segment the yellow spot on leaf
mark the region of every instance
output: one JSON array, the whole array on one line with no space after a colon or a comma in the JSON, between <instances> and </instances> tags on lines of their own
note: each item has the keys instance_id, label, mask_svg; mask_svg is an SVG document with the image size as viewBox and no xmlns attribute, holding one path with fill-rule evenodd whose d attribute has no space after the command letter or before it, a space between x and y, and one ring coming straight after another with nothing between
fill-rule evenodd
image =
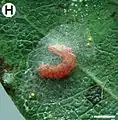
<instances>
[{"instance_id":1,"label":"yellow spot on leaf","mask_svg":"<svg viewBox=\"0 0 118 120\"><path fill-rule=\"evenodd\" d=\"M31 93L31 96L34 97L35 95L35 93Z\"/></svg>"},{"instance_id":2,"label":"yellow spot on leaf","mask_svg":"<svg viewBox=\"0 0 118 120\"><path fill-rule=\"evenodd\" d=\"M88 41L92 41L92 36L89 36L88 39Z\"/></svg>"},{"instance_id":3,"label":"yellow spot on leaf","mask_svg":"<svg viewBox=\"0 0 118 120\"><path fill-rule=\"evenodd\" d=\"M33 93L30 93L29 97L30 99L34 97L35 97L35 93L31 92Z\"/></svg>"}]
</instances>

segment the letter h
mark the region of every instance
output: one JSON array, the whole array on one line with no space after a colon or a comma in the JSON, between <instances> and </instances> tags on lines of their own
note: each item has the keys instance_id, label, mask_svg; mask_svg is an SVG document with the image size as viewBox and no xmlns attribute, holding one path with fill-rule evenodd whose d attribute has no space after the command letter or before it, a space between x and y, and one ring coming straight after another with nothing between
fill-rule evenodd
<instances>
[{"instance_id":1,"label":"letter h","mask_svg":"<svg viewBox=\"0 0 118 120\"><path fill-rule=\"evenodd\" d=\"M5 7L5 13L6 15L8 11L11 11L11 14L13 14L13 8L12 4L10 9L7 8L7 4Z\"/></svg>"}]
</instances>

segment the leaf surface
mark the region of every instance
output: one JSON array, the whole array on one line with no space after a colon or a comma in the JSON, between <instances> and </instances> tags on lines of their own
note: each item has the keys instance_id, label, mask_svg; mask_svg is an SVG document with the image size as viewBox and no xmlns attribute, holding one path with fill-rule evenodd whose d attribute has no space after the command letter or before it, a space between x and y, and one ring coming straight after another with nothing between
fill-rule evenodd
<instances>
[{"instance_id":1,"label":"leaf surface","mask_svg":"<svg viewBox=\"0 0 118 120\"><path fill-rule=\"evenodd\" d=\"M15 80L12 84L12 88L16 91L10 95L12 96L13 100L21 112L27 120L81 120L88 119L92 120L94 115L116 115L118 108L118 48L118 30L117 13L114 8L111 10L112 6L108 2L107 0L89 0L87 1L83 0L82 2L74 0L70 1L62 0L63 1L57 0L58 1L44 0L39 2L38 0L34 1L33 0L25 1L26 0L15 1L9 0L17 6L17 15L10 19L5 18L0 13L0 55L5 57L7 63L15 65L12 71L11 71L14 75ZM66 78L62 80L47 80L37 77L37 69L40 64L44 63L55 64L61 61L59 57L49 52L47 48L49 44L54 44L57 43L65 44L71 47L77 57L77 66L70 75ZM10 91L7 87L5 91ZM116 12L114 16L113 14L114 10ZM89 42L90 46L87 46Z\"/></svg>"}]
</instances>

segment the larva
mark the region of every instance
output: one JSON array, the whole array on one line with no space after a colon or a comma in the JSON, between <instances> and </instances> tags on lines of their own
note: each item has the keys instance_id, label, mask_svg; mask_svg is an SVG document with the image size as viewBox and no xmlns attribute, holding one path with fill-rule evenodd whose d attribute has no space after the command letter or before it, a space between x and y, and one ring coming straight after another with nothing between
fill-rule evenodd
<instances>
[{"instance_id":1,"label":"larva","mask_svg":"<svg viewBox=\"0 0 118 120\"><path fill-rule=\"evenodd\" d=\"M69 75L70 72L75 68L76 64L76 57L74 53L73 54L72 49L63 45L57 44L53 45L49 45L48 47L48 50L60 56L63 60L62 62L56 65L41 64L39 67L38 72L39 76L42 77L46 78L55 79L55 78L58 79L63 78Z\"/></svg>"}]
</instances>

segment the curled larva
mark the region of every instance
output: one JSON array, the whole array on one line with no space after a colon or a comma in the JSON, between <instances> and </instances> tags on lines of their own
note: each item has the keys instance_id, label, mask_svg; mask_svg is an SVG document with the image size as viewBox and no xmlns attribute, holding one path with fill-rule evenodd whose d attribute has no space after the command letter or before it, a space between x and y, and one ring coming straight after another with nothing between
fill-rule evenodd
<instances>
[{"instance_id":1,"label":"curled larva","mask_svg":"<svg viewBox=\"0 0 118 120\"><path fill-rule=\"evenodd\" d=\"M42 64L39 66L38 73L40 77L48 78L52 79L56 79L54 78L58 79L63 78L67 76L68 76L69 73L75 68L76 64L76 57L74 53L73 54L72 49L63 45L57 44L53 45L49 45L48 50L60 56L63 60L62 62L56 65Z\"/></svg>"}]
</instances>

